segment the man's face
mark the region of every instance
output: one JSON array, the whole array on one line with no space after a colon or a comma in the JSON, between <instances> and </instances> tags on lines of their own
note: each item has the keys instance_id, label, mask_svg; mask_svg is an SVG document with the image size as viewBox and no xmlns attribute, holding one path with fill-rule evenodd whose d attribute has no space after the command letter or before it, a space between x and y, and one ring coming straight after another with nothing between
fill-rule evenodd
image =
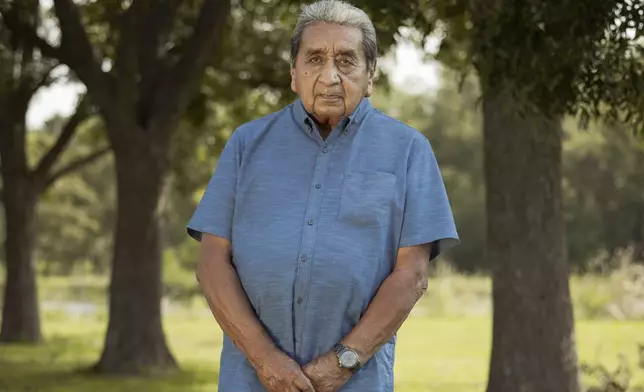
<instances>
[{"instance_id":1,"label":"man's face","mask_svg":"<svg viewBox=\"0 0 644 392\"><path fill-rule=\"evenodd\" d=\"M315 117L319 123L334 126L343 118L351 114L365 96L370 96L373 88L373 78L368 69L362 44L363 37L361 30L357 28L325 23L317 23L307 27L304 31L295 64L291 71L292 80L291 85L292 90L299 95L307 111Z\"/></svg>"}]
</instances>

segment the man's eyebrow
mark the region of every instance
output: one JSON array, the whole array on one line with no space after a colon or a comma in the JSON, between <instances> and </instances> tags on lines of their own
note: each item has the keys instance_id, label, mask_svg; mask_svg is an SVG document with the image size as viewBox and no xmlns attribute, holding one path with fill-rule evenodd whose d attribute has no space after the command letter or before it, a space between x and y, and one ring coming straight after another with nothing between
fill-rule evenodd
<instances>
[{"instance_id":1,"label":"man's eyebrow","mask_svg":"<svg viewBox=\"0 0 644 392\"><path fill-rule=\"evenodd\" d=\"M352 57L358 57L357 53L355 50L351 49L348 49L344 50L339 50L337 51L337 55L342 55Z\"/></svg>"},{"instance_id":2,"label":"man's eyebrow","mask_svg":"<svg viewBox=\"0 0 644 392\"><path fill-rule=\"evenodd\" d=\"M303 51L306 57L313 55L320 54L326 54L327 50L323 48L307 48ZM352 57L358 57L357 53L355 50L351 49L348 49L344 50L340 50L336 51L336 56L342 55Z\"/></svg>"},{"instance_id":3,"label":"man's eyebrow","mask_svg":"<svg viewBox=\"0 0 644 392\"><path fill-rule=\"evenodd\" d=\"M309 56L317 54L325 54L327 50L323 48L316 48L308 47L310 48L306 48L304 52L305 56Z\"/></svg>"}]
</instances>

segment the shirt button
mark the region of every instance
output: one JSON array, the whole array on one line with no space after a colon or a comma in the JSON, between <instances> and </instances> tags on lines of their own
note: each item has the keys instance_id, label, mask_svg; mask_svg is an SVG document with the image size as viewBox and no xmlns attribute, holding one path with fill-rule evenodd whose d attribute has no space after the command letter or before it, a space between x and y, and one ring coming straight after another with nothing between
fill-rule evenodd
<instances>
[{"instance_id":1,"label":"shirt button","mask_svg":"<svg viewBox=\"0 0 644 392\"><path fill-rule=\"evenodd\" d=\"M305 255L301 256L301 260L302 262L306 262L307 261L307 257L308 256Z\"/></svg>"},{"instance_id":2,"label":"shirt button","mask_svg":"<svg viewBox=\"0 0 644 392\"><path fill-rule=\"evenodd\" d=\"M315 188L318 189L322 188L321 187L321 184L315 184Z\"/></svg>"},{"instance_id":3,"label":"shirt button","mask_svg":"<svg viewBox=\"0 0 644 392\"><path fill-rule=\"evenodd\" d=\"M303 302L303 298L302 297L298 297L297 299L297 303L300 304Z\"/></svg>"},{"instance_id":4,"label":"shirt button","mask_svg":"<svg viewBox=\"0 0 644 392\"><path fill-rule=\"evenodd\" d=\"M324 147L322 151L324 152L322 153L327 153L328 152L328 148L326 147Z\"/></svg>"},{"instance_id":5,"label":"shirt button","mask_svg":"<svg viewBox=\"0 0 644 392\"><path fill-rule=\"evenodd\" d=\"M311 218L310 220L307 221L309 222L307 222L309 226L311 226L315 223L314 222Z\"/></svg>"}]
</instances>

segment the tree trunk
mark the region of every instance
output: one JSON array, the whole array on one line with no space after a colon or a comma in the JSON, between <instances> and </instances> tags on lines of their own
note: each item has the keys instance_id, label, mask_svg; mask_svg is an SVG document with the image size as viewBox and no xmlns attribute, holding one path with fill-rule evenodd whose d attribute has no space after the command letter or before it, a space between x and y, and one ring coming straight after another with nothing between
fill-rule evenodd
<instances>
[{"instance_id":1,"label":"tree trunk","mask_svg":"<svg viewBox=\"0 0 644 392\"><path fill-rule=\"evenodd\" d=\"M574 332L574 322L570 296L561 192L561 154L562 132L560 119L550 119L537 114L518 115L519 105L509 93L494 95L484 91L483 102L487 221L487 253L493 272L493 341L487 392L579 392L578 368Z\"/></svg>"},{"instance_id":2,"label":"tree trunk","mask_svg":"<svg viewBox=\"0 0 644 392\"><path fill-rule=\"evenodd\" d=\"M3 158L3 200L5 212L5 236L6 283L4 289L4 301L2 313L2 325L0 331L0 342L20 342L39 343L42 338L40 324L39 310L33 253L35 242L35 218L36 192L28 177L24 174L15 158L19 158L12 151L4 150Z\"/></svg>"},{"instance_id":3,"label":"tree trunk","mask_svg":"<svg viewBox=\"0 0 644 392\"><path fill-rule=\"evenodd\" d=\"M167 162L152 152L153 148L149 146L115 148L115 159L117 182L117 216L111 282L110 286L109 321L104 350L95 370L103 373L122 374L156 374L176 367L176 363L168 348L163 330L161 316L162 278L159 226L159 199L167 171ZM140 129L132 133L144 134ZM155 151L165 151L161 148Z\"/></svg>"}]
</instances>

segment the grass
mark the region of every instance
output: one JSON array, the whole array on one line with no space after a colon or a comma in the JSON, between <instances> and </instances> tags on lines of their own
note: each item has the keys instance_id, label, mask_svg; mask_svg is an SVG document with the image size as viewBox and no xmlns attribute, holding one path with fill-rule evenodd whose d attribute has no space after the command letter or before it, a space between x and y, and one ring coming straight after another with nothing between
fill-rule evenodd
<instances>
[{"instance_id":1,"label":"grass","mask_svg":"<svg viewBox=\"0 0 644 392\"><path fill-rule=\"evenodd\" d=\"M170 347L181 366L181 371L163 378L124 378L92 376L82 372L98 358L102 347L106 324L104 292L107 282L104 278L82 277L40 278L39 286L43 312L43 325L46 342L40 346L0 345L0 392L112 392L180 392L216 391L221 333L202 299L195 298L165 307L164 325ZM465 277L443 272L432 279L428 293L414 311L399 333L395 371L397 392L484 392L491 344L490 294L491 288L489 279L482 277ZM623 271L608 277L588 276L571 278L571 288L576 317L576 334L579 359L584 363L604 365L611 370L617 367L620 354L625 356L633 374L631 386L644 385L644 369L637 369L638 354L636 345L644 343L644 320L641 316L642 290L629 276L643 276L638 273L629 274ZM76 306L78 300L95 305L90 307ZM585 386L597 382L584 375Z\"/></svg>"},{"instance_id":2,"label":"grass","mask_svg":"<svg viewBox=\"0 0 644 392\"><path fill-rule=\"evenodd\" d=\"M39 347L13 345L0 347L0 391L23 392L39 391L56 392L106 392L115 390L125 392L157 392L216 391L221 334L213 320L202 307L191 309L176 309L165 317L165 326L170 346L182 367L182 371L168 377L153 379L98 378L84 374L78 370L88 367L99 356L106 323L105 317L101 315L71 317L59 312L46 312L44 322L47 342ZM435 317L415 313L399 332L396 366L396 392L482 392L485 388L490 347L491 327L489 317ZM609 368L616 367L619 353L624 353L633 365L637 359L636 344L644 328L644 321L580 320L577 324L577 338L580 359L585 362L606 364ZM634 369L633 384L644 385L644 371Z\"/></svg>"}]
</instances>

